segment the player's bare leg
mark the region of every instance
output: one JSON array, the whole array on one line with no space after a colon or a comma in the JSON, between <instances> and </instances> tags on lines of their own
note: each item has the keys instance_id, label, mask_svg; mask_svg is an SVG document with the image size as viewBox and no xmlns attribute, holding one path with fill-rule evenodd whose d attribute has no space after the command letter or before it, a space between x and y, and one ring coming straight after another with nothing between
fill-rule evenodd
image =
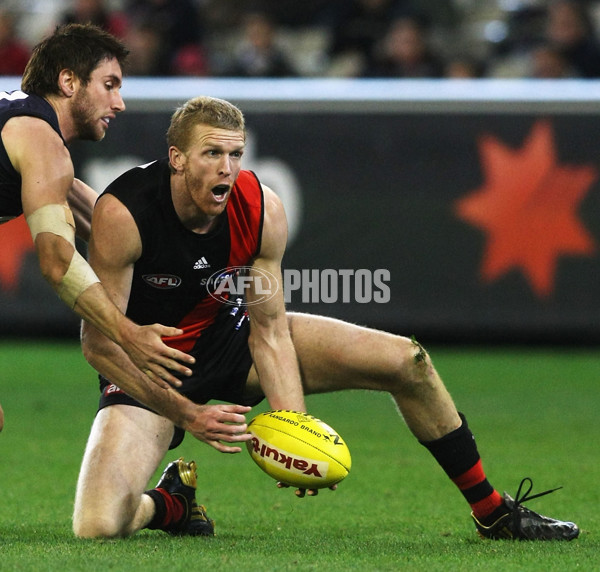
<instances>
[{"instance_id":1,"label":"player's bare leg","mask_svg":"<svg viewBox=\"0 0 600 572\"><path fill-rule=\"evenodd\" d=\"M492 539L506 538L540 540L570 540L578 536L580 530L574 523L560 521L539 515L520 505L527 500L530 489L518 498L524 483L531 483L530 479L523 479L515 501L507 495L502 497L487 480L473 436L464 417L458 413L452 399L435 369L427 352L417 341L328 318L302 314L289 314L289 321L292 338L297 354L306 395L346 389L361 389L386 391L391 394L411 431L430 452L455 484L471 507L473 520L480 535ZM249 391L258 391L256 372L251 371L248 383Z\"/></svg>"},{"instance_id":2,"label":"player's bare leg","mask_svg":"<svg viewBox=\"0 0 600 572\"><path fill-rule=\"evenodd\" d=\"M77 486L73 522L74 533L81 537L106 538L127 536L146 526L154 514L154 503L150 497L143 494L149 480L167 452L173 433L173 426L170 421L141 408L124 405L114 405L100 410L94 421L84 456Z\"/></svg>"},{"instance_id":3,"label":"player's bare leg","mask_svg":"<svg viewBox=\"0 0 600 572\"><path fill-rule=\"evenodd\" d=\"M428 354L419 344L407 338L376 330L361 327L337 320L314 315L289 313L289 320L292 339L297 353L306 395L348 389L364 389L390 392L409 428L419 440L428 441L442 437L461 425L461 420L449 394L432 364ZM257 379L252 377L248 385L256 387Z\"/></svg>"}]
</instances>

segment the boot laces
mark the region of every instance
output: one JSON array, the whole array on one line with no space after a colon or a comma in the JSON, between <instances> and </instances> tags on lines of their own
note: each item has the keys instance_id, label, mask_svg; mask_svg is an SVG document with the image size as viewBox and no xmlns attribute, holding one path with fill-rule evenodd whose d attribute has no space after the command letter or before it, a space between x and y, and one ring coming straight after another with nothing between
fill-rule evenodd
<instances>
[{"instance_id":1,"label":"boot laces","mask_svg":"<svg viewBox=\"0 0 600 572\"><path fill-rule=\"evenodd\" d=\"M521 517L522 514L532 513L534 512L523 506L523 503L546 495L554 492L564 487L561 486L541 492L536 494L530 495L533 488L532 478L526 477L521 481L514 499L513 522L515 526L515 530L519 530Z\"/></svg>"}]
</instances>

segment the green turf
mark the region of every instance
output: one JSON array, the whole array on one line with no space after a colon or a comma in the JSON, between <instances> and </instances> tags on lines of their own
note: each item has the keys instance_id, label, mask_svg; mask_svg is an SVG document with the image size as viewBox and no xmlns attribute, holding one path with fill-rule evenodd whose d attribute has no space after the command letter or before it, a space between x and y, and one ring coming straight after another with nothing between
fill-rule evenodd
<instances>
[{"instance_id":1,"label":"green turf","mask_svg":"<svg viewBox=\"0 0 600 572\"><path fill-rule=\"evenodd\" d=\"M26 344L0 342L1 401L6 413L6 429L0 436L0 480L2 495L0 514L0 571L157 570L277 571L292 570L471 570L591 570L600 568L598 499L600 423L597 411L600 401L600 350L471 349L429 349L460 409L467 414L492 484L513 494L522 476L532 476L537 491L564 484L564 490L531 502L530 507L548 515L579 522L583 535L572 543L523 543L482 541L475 536L465 501L400 421L388 396L364 392L346 392L308 398L309 412L330 422L346 439L353 455L353 471L336 492L324 491L316 498L296 499L290 490L279 490L252 462L247 454L224 455L188 437L176 453L197 461L200 475L199 497L218 524L216 538L172 538L159 532L144 531L129 540L85 541L74 539L69 526L78 467L97 400L95 377L75 344Z\"/></svg>"}]
</instances>

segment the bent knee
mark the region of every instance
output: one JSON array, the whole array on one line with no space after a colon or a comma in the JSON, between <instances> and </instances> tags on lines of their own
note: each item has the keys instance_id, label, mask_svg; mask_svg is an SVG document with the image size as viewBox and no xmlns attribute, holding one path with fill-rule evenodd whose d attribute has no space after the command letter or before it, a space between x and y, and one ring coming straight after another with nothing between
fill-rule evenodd
<instances>
[{"instance_id":1,"label":"bent knee","mask_svg":"<svg viewBox=\"0 0 600 572\"><path fill-rule=\"evenodd\" d=\"M414 336L409 339L410 344L409 359L413 369L417 374L419 376L425 379L429 376L435 373L431 359L426 349L418 342Z\"/></svg>"},{"instance_id":2,"label":"bent knee","mask_svg":"<svg viewBox=\"0 0 600 572\"><path fill-rule=\"evenodd\" d=\"M155 505L151 502L142 507L140 496L131 493L106 497L102 498L96 495L87 496L79 490L76 498L73 516L73 531L76 536L82 538L121 538L130 536L136 532L147 519L148 504Z\"/></svg>"},{"instance_id":3,"label":"bent knee","mask_svg":"<svg viewBox=\"0 0 600 572\"><path fill-rule=\"evenodd\" d=\"M132 519L116 510L112 512L108 510L103 510L96 507L90 510L90 508L83 510L76 505L73 517L73 531L75 535L80 538L87 538L106 539L130 536L131 522Z\"/></svg>"},{"instance_id":4,"label":"bent knee","mask_svg":"<svg viewBox=\"0 0 600 572\"><path fill-rule=\"evenodd\" d=\"M100 517L95 518L73 518L73 532L78 538L99 539L103 539L116 538L124 536L122 529L116 521Z\"/></svg>"},{"instance_id":5,"label":"bent knee","mask_svg":"<svg viewBox=\"0 0 600 572\"><path fill-rule=\"evenodd\" d=\"M422 392L440 385L441 381L434 367L428 352L415 338L406 338L402 337L398 340L402 347L401 353L402 357L399 364L400 371L397 377L399 381L397 389L406 393L411 393L416 394Z\"/></svg>"},{"instance_id":6,"label":"bent knee","mask_svg":"<svg viewBox=\"0 0 600 572\"><path fill-rule=\"evenodd\" d=\"M73 531L78 538L114 538L121 536L117 527L110 523L99 520L94 520L93 522L87 521L80 522L76 521L73 522Z\"/></svg>"}]
</instances>

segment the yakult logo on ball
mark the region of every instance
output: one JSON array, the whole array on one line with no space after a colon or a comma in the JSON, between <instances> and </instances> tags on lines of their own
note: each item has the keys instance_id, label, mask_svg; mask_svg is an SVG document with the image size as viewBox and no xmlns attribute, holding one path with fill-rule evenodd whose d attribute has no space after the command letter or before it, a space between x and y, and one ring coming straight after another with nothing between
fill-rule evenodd
<instances>
[{"instance_id":1,"label":"yakult logo on ball","mask_svg":"<svg viewBox=\"0 0 600 572\"><path fill-rule=\"evenodd\" d=\"M329 463L303 457L296 456L284 450L277 448L270 444L263 442L255 436L252 437L252 453L261 457L268 463L279 468L284 468L293 473L301 475L309 475L318 478L322 478L326 477L329 469Z\"/></svg>"}]
</instances>

